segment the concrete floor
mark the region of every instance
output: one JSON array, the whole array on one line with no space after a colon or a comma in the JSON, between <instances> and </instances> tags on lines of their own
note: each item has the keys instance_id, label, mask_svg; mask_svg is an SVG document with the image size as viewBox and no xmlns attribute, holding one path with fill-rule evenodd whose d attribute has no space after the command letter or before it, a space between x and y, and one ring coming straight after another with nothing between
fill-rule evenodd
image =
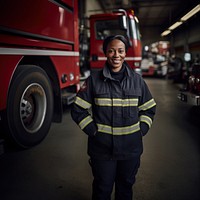
<instances>
[{"instance_id":1,"label":"concrete floor","mask_svg":"<svg viewBox=\"0 0 200 200\"><path fill-rule=\"evenodd\" d=\"M144 151L141 164L134 187L134 200L200 200L200 119L200 108L195 108L180 102L177 98L178 86L173 84L169 81L157 79L145 79L157 103L157 112L153 126L149 133L144 138ZM18 151L11 149L7 149L5 153L0 156L0 200L90 200L91 192L92 176L88 161L88 157L86 153L87 145L87 138L74 123L70 116L70 107L65 110L63 121L61 124L53 124L49 134L45 140L39 145L31 149L23 151Z\"/></svg>"}]
</instances>

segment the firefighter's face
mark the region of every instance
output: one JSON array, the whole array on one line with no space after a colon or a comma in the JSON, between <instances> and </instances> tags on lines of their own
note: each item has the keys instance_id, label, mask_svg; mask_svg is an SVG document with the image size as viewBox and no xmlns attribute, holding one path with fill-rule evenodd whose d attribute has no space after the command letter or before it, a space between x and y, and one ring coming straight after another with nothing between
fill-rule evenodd
<instances>
[{"instance_id":1,"label":"firefighter's face","mask_svg":"<svg viewBox=\"0 0 200 200\"><path fill-rule=\"evenodd\" d=\"M108 43L106 54L107 60L108 62L111 66L113 71L116 72L120 71L121 68L124 61L126 55L125 44L121 41L117 39L112 40L109 44Z\"/></svg>"}]
</instances>

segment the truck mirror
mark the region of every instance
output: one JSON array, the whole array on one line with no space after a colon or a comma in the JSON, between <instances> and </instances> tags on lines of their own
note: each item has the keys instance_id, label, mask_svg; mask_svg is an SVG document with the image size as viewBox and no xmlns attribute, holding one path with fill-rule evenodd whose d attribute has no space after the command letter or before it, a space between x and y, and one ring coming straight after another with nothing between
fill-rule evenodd
<instances>
[{"instance_id":1,"label":"truck mirror","mask_svg":"<svg viewBox=\"0 0 200 200\"><path fill-rule=\"evenodd\" d=\"M126 17L127 16L123 15L119 17L119 22L121 30L122 29L127 29L127 22Z\"/></svg>"}]
</instances>

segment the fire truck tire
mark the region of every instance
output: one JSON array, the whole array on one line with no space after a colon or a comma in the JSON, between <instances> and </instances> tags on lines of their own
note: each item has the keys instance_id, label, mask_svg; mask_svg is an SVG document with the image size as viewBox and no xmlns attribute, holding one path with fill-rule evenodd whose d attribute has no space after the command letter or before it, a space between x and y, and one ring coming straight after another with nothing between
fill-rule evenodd
<instances>
[{"instance_id":1,"label":"fire truck tire","mask_svg":"<svg viewBox=\"0 0 200 200\"><path fill-rule=\"evenodd\" d=\"M52 90L51 83L45 71L38 66L30 65L21 65L18 69L13 81L12 82L9 91L7 109L7 123L9 130L9 135L14 142L19 146L25 148L29 148L38 144L45 138L49 131L51 125L53 113L53 95Z\"/></svg>"}]
</instances>

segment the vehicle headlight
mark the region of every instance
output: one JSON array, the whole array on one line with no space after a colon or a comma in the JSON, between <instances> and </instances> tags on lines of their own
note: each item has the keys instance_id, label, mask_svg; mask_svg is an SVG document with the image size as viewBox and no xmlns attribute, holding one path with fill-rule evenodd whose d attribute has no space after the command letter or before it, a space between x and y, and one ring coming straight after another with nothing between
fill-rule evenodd
<instances>
[{"instance_id":1,"label":"vehicle headlight","mask_svg":"<svg viewBox=\"0 0 200 200\"><path fill-rule=\"evenodd\" d=\"M200 84L200 78L196 78L195 82L198 84L199 82Z\"/></svg>"},{"instance_id":2,"label":"vehicle headlight","mask_svg":"<svg viewBox=\"0 0 200 200\"><path fill-rule=\"evenodd\" d=\"M140 66L140 62L134 62L135 67L139 67Z\"/></svg>"},{"instance_id":3,"label":"vehicle headlight","mask_svg":"<svg viewBox=\"0 0 200 200\"><path fill-rule=\"evenodd\" d=\"M195 79L194 76L190 76L189 78L189 82L190 84L194 84Z\"/></svg>"}]
</instances>

